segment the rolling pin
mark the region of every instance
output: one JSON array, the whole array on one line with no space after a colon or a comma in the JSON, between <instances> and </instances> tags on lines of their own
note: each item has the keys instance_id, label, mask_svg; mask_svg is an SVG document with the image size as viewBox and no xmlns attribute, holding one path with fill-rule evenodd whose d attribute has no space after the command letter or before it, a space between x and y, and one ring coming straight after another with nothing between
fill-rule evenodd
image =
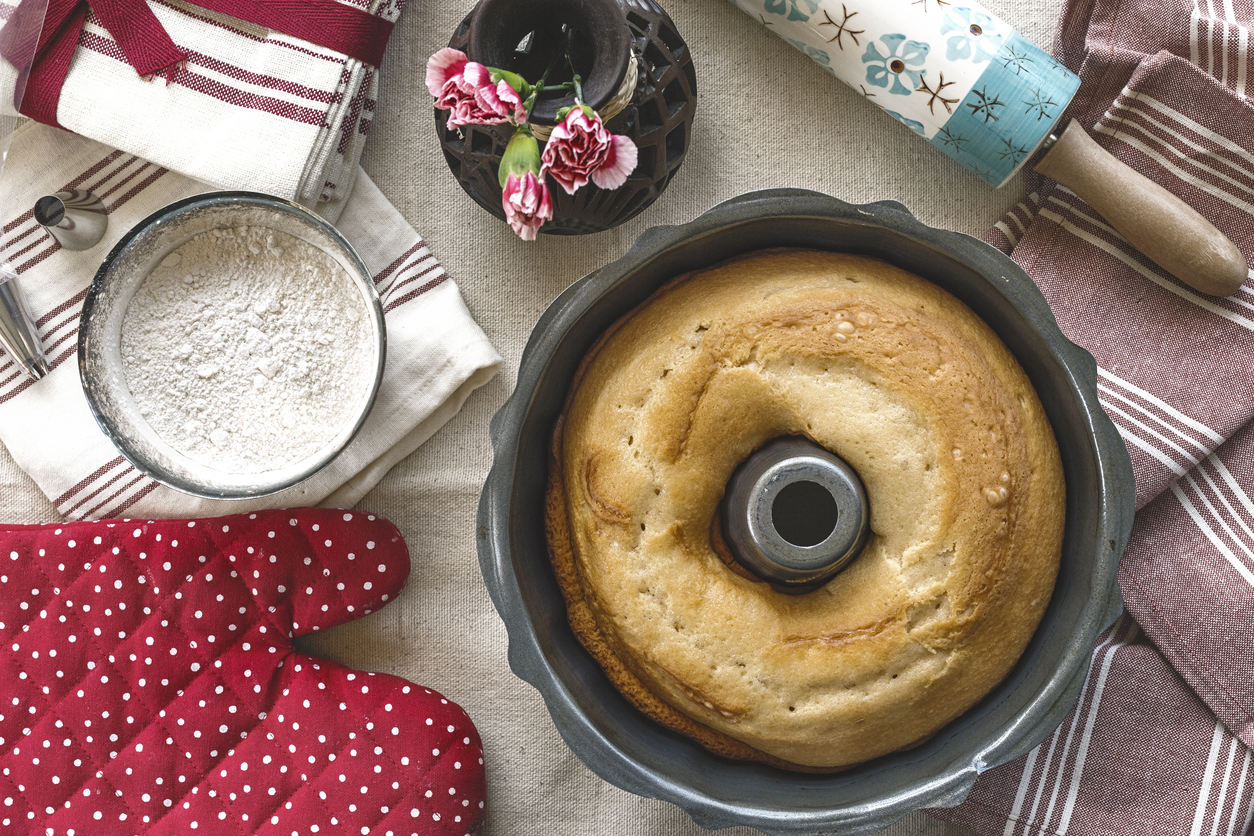
<instances>
[{"instance_id":1,"label":"rolling pin","mask_svg":"<svg viewBox=\"0 0 1254 836\"><path fill-rule=\"evenodd\" d=\"M1244 257L1231 241L1189 205L1104 151L1074 120L1060 132L1060 118L1080 85L1077 76L977 3L941 0L732 0L742 9L864 96L870 102L995 187L1005 185L1025 164L1062 184L1099 213L1127 241L1180 281L1207 295L1226 296L1236 292L1248 275Z\"/></svg>"}]
</instances>

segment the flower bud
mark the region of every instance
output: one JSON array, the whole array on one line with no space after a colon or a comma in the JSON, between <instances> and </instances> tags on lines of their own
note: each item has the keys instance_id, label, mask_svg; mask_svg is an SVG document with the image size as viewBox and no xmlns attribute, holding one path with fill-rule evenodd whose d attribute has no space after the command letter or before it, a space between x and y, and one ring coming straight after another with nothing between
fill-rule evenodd
<instances>
[{"instance_id":1,"label":"flower bud","mask_svg":"<svg viewBox=\"0 0 1254 836\"><path fill-rule=\"evenodd\" d=\"M521 180L526 173L540 175L541 161L538 143L529 130L520 129L514 133L505 150L499 167L498 180L503 190L511 173Z\"/></svg>"}]
</instances>

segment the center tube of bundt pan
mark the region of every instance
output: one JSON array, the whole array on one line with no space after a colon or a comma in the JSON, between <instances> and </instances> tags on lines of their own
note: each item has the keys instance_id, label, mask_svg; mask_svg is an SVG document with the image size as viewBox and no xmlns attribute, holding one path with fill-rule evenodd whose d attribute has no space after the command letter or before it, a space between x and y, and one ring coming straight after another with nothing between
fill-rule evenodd
<instances>
[{"instance_id":1,"label":"center tube of bundt pan","mask_svg":"<svg viewBox=\"0 0 1254 836\"><path fill-rule=\"evenodd\" d=\"M803 594L823 586L856 558L869 538L869 503L859 475L841 458L804 437L782 437L767 443L742 462L729 480L719 511L722 537L739 566L779 591L791 594Z\"/></svg>"},{"instance_id":2,"label":"center tube of bundt pan","mask_svg":"<svg viewBox=\"0 0 1254 836\"><path fill-rule=\"evenodd\" d=\"M1078 77L994 15L975 3L943 3L931 0L731 0L737 6L854 89L866 99L993 186L1003 186L1049 137L1079 86Z\"/></svg>"}]
</instances>

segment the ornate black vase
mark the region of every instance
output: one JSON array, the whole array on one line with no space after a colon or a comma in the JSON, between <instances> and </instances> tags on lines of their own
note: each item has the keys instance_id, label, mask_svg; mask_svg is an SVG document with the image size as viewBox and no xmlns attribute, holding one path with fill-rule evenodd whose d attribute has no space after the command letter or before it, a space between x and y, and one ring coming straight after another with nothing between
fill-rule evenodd
<instances>
[{"instance_id":1,"label":"ornate black vase","mask_svg":"<svg viewBox=\"0 0 1254 836\"><path fill-rule=\"evenodd\" d=\"M601 113L610 132L631 137L639 151L637 166L622 187L607 191L590 183L571 196L550 179L554 217L539 230L550 234L586 234L614 227L637 215L659 196L680 166L688 149L696 106L696 78L689 49L665 11L651 0L483 0L463 21L448 44L480 63L518 73L535 83L567 45L563 25L573 28L572 61L583 80L584 102ZM446 161L465 191L486 210L504 220L497 168L513 129L510 125L469 125L450 131L446 126L448 112L435 110L436 130ZM538 138L542 140L560 108L573 104L573 95L554 95L539 98L530 116ZM572 73L562 60L546 82L551 85L569 80Z\"/></svg>"}]
</instances>

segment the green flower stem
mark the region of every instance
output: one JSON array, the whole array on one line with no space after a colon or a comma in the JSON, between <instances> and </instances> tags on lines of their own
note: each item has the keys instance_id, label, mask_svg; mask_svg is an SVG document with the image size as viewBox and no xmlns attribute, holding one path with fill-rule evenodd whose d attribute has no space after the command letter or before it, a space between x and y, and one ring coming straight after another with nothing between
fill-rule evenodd
<instances>
[{"instance_id":1,"label":"green flower stem","mask_svg":"<svg viewBox=\"0 0 1254 836\"><path fill-rule=\"evenodd\" d=\"M546 87L545 82L552 71L556 68L560 56L555 56L541 77L532 88L524 103L524 108L526 115L526 119L529 121L531 113L539 93L554 88ZM566 56L568 62L570 57Z\"/></svg>"},{"instance_id":2,"label":"green flower stem","mask_svg":"<svg viewBox=\"0 0 1254 836\"><path fill-rule=\"evenodd\" d=\"M559 56L554 56L544 73L536 84L536 87L544 87L548 77L558 64Z\"/></svg>"},{"instance_id":3,"label":"green flower stem","mask_svg":"<svg viewBox=\"0 0 1254 836\"><path fill-rule=\"evenodd\" d=\"M571 58L574 33L573 27L566 27L567 42L564 54L555 56L542 76L533 86L516 73L493 67L487 67L494 81L505 80L523 97L524 110L528 121L540 93L561 92L574 91L576 102L582 104L583 97L581 76L575 72ZM554 85L546 85L546 80L563 58L574 76L572 81Z\"/></svg>"}]
</instances>

